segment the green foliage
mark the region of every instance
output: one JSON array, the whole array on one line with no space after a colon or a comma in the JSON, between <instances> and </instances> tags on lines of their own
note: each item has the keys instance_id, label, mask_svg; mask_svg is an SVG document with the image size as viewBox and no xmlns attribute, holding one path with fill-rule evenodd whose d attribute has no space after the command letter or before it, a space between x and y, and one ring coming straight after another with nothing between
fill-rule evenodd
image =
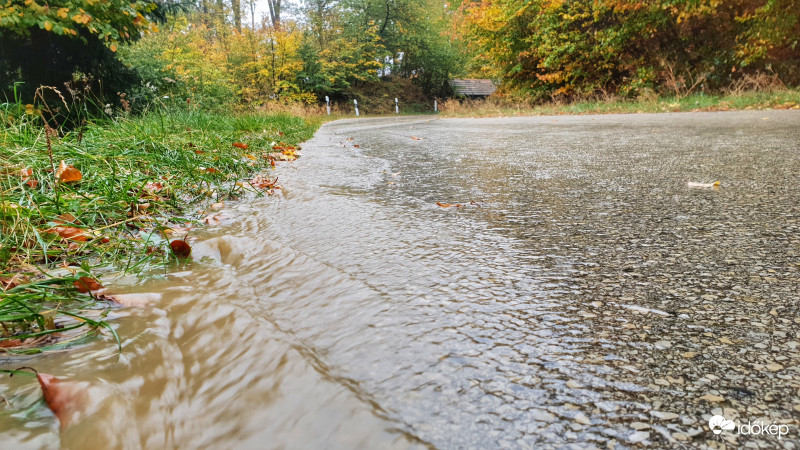
<instances>
[{"instance_id":1,"label":"green foliage","mask_svg":"<svg viewBox=\"0 0 800 450\"><path fill-rule=\"evenodd\" d=\"M796 68L800 50L797 45L800 3L796 0L737 0L724 2L717 0L679 0L657 1L600 0L589 2L562 0L502 0L474 1L466 0L461 6L460 29L476 55L472 72L500 78L508 90L539 98L556 95L583 97L604 92L638 95L653 88L668 93L682 95L694 89L720 89L746 73L779 68L782 76L797 79Z\"/></svg>"}]
</instances>

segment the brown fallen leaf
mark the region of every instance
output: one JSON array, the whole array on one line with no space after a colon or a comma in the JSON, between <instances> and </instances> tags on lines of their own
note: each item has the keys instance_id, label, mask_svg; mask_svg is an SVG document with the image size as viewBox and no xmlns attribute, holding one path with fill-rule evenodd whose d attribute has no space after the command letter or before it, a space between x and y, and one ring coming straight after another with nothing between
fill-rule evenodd
<instances>
[{"instance_id":1,"label":"brown fallen leaf","mask_svg":"<svg viewBox=\"0 0 800 450\"><path fill-rule=\"evenodd\" d=\"M170 247L173 253L178 257L186 258L190 256L191 252L191 246L183 240L175 240L170 243Z\"/></svg>"},{"instance_id":2,"label":"brown fallen leaf","mask_svg":"<svg viewBox=\"0 0 800 450\"><path fill-rule=\"evenodd\" d=\"M20 346L22 345L22 341L19 339L7 339L3 340L0 340L0 348L10 348Z\"/></svg>"},{"instance_id":3,"label":"brown fallen leaf","mask_svg":"<svg viewBox=\"0 0 800 450\"><path fill-rule=\"evenodd\" d=\"M260 174L251 179L249 183L256 188L261 189L268 189L273 188L276 184L279 178L271 179Z\"/></svg>"},{"instance_id":4,"label":"brown fallen leaf","mask_svg":"<svg viewBox=\"0 0 800 450\"><path fill-rule=\"evenodd\" d=\"M69 223L76 224L80 224L80 223L74 215L69 213L65 213L58 216L57 215L57 220L53 221L59 224Z\"/></svg>"},{"instance_id":5,"label":"brown fallen leaf","mask_svg":"<svg viewBox=\"0 0 800 450\"><path fill-rule=\"evenodd\" d=\"M66 183L70 183L79 181L82 179L82 175L80 171L74 167L70 165L68 165L62 160L55 174L59 182Z\"/></svg>"},{"instance_id":6,"label":"brown fallen leaf","mask_svg":"<svg viewBox=\"0 0 800 450\"><path fill-rule=\"evenodd\" d=\"M437 202L437 205L444 208L453 207L462 207L462 205L461 204L457 204L447 203Z\"/></svg>"},{"instance_id":7,"label":"brown fallen leaf","mask_svg":"<svg viewBox=\"0 0 800 450\"><path fill-rule=\"evenodd\" d=\"M69 426L73 419L80 411L84 409L88 399L87 394L88 383L61 380L50 374L41 373L30 367L23 367L16 370L22 370L26 369L34 372L41 388L46 405L50 408L58 420L62 430Z\"/></svg>"},{"instance_id":8,"label":"brown fallen leaf","mask_svg":"<svg viewBox=\"0 0 800 450\"><path fill-rule=\"evenodd\" d=\"M356 144L354 144L353 147L356 148L360 148L360 145Z\"/></svg>"},{"instance_id":9,"label":"brown fallen leaf","mask_svg":"<svg viewBox=\"0 0 800 450\"><path fill-rule=\"evenodd\" d=\"M151 182L153 181L146 183L144 186L144 190L148 192L149 193L156 193L164 189L164 187L163 183L159 182Z\"/></svg>"},{"instance_id":10,"label":"brown fallen leaf","mask_svg":"<svg viewBox=\"0 0 800 450\"><path fill-rule=\"evenodd\" d=\"M19 175L24 183L31 188L34 189L38 186L39 182L34 178L32 178L33 172L32 168L28 168L20 170Z\"/></svg>"},{"instance_id":11,"label":"brown fallen leaf","mask_svg":"<svg viewBox=\"0 0 800 450\"><path fill-rule=\"evenodd\" d=\"M422 140L424 139L419 137L413 136L411 136L411 139L414 140Z\"/></svg>"},{"instance_id":12,"label":"brown fallen leaf","mask_svg":"<svg viewBox=\"0 0 800 450\"><path fill-rule=\"evenodd\" d=\"M147 306L161 299L161 295L156 293L132 293L128 294L105 294L100 297L101 300L112 301L126 307L142 307Z\"/></svg>"},{"instance_id":13,"label":"brown fallen leaf","mask_svg":"<svg viewBox=\"0 0 800 450\"><path fill-rule=\"evenodd\" d=\"M103 286L96 280L90 277L81 277L73 283L78 292L82 293L86 293L91 291L95 291L103 288Z\"/></svg>"},{"instance_id":14,"label":"brown fallen leaf","mask_svg":"<svg viewBox=\"0 0 800 450\"><path fill-rule=\"evenodd\" d=\"M232 146L238 148L245 150L249 148L250 147L246 144L238 142L234 143L233 142Z\"/></svg>"},{"instance_id":15,"label":"brown fallen leaf","mask_svg":"<svg viewBox=\"0 0 800 450\"><path fill-rule=\"evenodd\" d=\"M88 237L86 233L81 229L73 227L67 226L57 226L44 231L46 232L59 235L62 238L74 241L87 241Z\"/></svg>"}]
</instances>

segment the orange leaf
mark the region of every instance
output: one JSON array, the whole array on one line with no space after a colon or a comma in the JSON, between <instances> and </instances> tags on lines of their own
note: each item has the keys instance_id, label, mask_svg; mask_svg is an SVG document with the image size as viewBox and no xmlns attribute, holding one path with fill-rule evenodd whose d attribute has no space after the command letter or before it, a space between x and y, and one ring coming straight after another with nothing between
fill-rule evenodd
<instances>
[{"instance_id":1,"label":"orange leaf","mask_svg":"<svg viewBox=\"0 0 800 450\"><path fill-rule=\"evenodd\" d=\"M361 147L357 144L354 144L353 147L355 148L359 148Z\"/></svg>"},{"instance_id":2,"label":"orange leaf","mask_svg":"<svg viewBox=\"0 0 800 450\"><path fill-rule=\"evenodd\" d=\"M462 207L462 205L460 204L455 204L447 203L437 202L437 205L444 208L453 207Z\"/></svg>"},{"instance_id":3,"label":"orange leaf","mask_svg":"<svg viewBox=\"0 0 800 450\"><path fill-rule=\"evenodd\" d=\"M65 239L76 241L86 241L88 240L87 236L84 231L78 228L66 226L59 226L46 230L46 232L56 234Z\"/></svg>"},{"instance_id":4,"label":"orange leaf","mask_svg":"<svg viewBox=\"0 0 800 450\"><path fill-rule=\"evenodd\" d=\"M170 243L170 247L173 253L178 257L189 257L191 253L191 246L183 240L175 240Z\"/></svg>"},{"instance_id":5,"label":"orange leaf","mask_svg":"<svg viewBox=\"0 0 800 450\"><path fill-rule=\"evenodd\" d=\"M220 171L215 168L211 167L209 168L205 168L206 172L211 173L220 173L218 172Z\"/></svg>"},{"instance_id":6,"label":"orange leaf","mask_svg":"<svg viewBox=\"0 0 800 450\"><path fill-rule=\"evenodd\" d=\"M39 184L38 180L34 179L30 179L26 181L26 186L27 184L30 188L35 189L38 185Z\"/></svg>"},{"instance_id":7,"label":"orange leaf","mask_svg":"<svg viewBox=\"0 0 800 450\"><path fill-rule=\"evenodd\" d=\"M254 160L254 161L258 159L254 156L250 154L246 154L245 157L249 159Z\"/></svg>"},{"instance_id":8,"label":"orange leaf","mask_svg":"<svg viewBox=\"0 0 800 450\"><path fill-rule=\"evenodd\" d=\"M70 165L68 165L62 160L59 167L56 171L56 176L59 182L68 183L80 181L82 179L82 175L80 171L74 167Z\"/></svg>"},{"instance_id":9,"label":"orange leaf","mask_svg":"<svg viewBox=\"0 0 800 450\"><path fill-rule=\"evenodd\" d=\"M424 139L415 136L411 136L411 139L414 140L422 140Z\"/></svg>"},{"instance_id":10,"label":"orange leaf","mask_svg":"<svg viewBox=\"0 0 800 450\"><path fill-rule=\"evenodd\" d=\"M101 284L94 279L90 277L81 277L73 283L78 292L82 293L86 293L91 291L95 291L104 288Z\"/></svg>"},{"instance_id":11,"label":"orange leaf","mask_svg":"<svg viewBox=\"0 0 800 450\"><path fill-rule=\"evenodd\" d=\"M201 150L194 150L195 153L199 155L204 154L205 154L205 152Z\"/></svg>"},{"instance_id":12,"label":"orange leaf","mask_svg":"<svg viewBox=\"0 0 800 450\"><path fill-rule=\"evenodd\" d=\"M19 176L23 178L28 178L26 177L32 176L33 172L34 171L30 168L28 168L20 170Z\"/></svg>"},{"instance_id":13,"label":"orange leaf","mask_svg":"<svg viewBox=\"0 0 800 450\"><path fill-rule=\"evenodd\" d=\"M249 146L246 144L238 142L232 144L233 146L244 150L248 149Z\"/></svg>"},{"instance_id":14,"label":"orange leaf","mask_svg":"<svg viewBox=\"0 0 800 450\"><path fill-rule=\"evenodd\" d=\"M22 343L20 339L8 339L0 341L0 348L5 348L16 347L22 345Z\"/></svg>"}]
</instances>

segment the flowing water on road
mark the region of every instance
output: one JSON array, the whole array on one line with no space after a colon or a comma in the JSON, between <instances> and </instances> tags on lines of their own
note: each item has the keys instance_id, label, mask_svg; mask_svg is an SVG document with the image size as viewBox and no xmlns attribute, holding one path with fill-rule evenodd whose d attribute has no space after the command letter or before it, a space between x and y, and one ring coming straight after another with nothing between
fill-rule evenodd
<instances>
[{"instance_id":1,"label":"flowing water on road","mask_svg":"<svg viewBox=\"0 0 800 450\"><path fill-rule=\"evenodd\" d=\"M743 445L800 448L800 182L800 111L458 120L421 118L367 119L329 123L304 148L304 157L277 170L284 189L278 196L245 202L226 211L230 220L195 235L194 262L164 279L133 288L159 297L151 307L119 309L113 321L125 344L120 356L106 339L64 352L2 361L3 368L28 364L63 378L88 382L91 399L79 421L60 434L51 413L35 401L42 396L30 379L0 379L0 395L12 401L0 418L1 447L138 448L490 448L593 447L650 445L660 447ZM789 426L789 435L741 436L709 432L708 419L715 413L740 423L760 421ZM689 188L687 182L722 181L718 189ZM461 203L463 207L441 208L436 202Z\"/></svg>"}]
</instances>

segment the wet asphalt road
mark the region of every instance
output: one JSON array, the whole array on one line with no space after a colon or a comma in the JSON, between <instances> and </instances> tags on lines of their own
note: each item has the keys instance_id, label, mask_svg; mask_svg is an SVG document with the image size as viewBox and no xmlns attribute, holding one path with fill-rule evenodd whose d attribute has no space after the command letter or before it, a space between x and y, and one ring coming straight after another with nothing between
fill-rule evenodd
<instances>
[{"instance_id":1,"label":"wet asphalt road","mask_svg":"<svg viewBox=\"0 0 800 450\"><path fill-rule=\"evenodd\" d=\"M307 149L310 154L323 139L384 163L381 180L358 192L381 205L401 205L443 216L431 232L462 239L447 250L452 258L474 259L464 242L492 235L508 239L509 250L487 255L481 262L490 278L500 272L510 277L507 291L485 285L467 274L449 273L451 279L470 288L450 292L456 302L471 304L464 291L489 289L478 314L456 328L474 340L475 350L457 361L467 367L481 367L473 382L481 386L480 395L463 394L463 409L482 402L486 395L501 399L491 405L502 420L486 420L500 433L492 439L465 441L439 434L444 429L453 434L473 425L458 421L481 420L480 416L451 418L451 426L421 434L429 441L446 447L489 442L500 445L710 447L728 446L797 448L800 444L800 122L799 111L756 111L731 113L699 113L481 119L382 119L338 122L325 127ZM737 436L735 432L715 436L707 426L712 414L741 423L788 426L789 435ZM721 181L718 188L690 188L687 183ZM462 203L463 208L438 208L435 202Z\"/></svg>"}]
</instances>

